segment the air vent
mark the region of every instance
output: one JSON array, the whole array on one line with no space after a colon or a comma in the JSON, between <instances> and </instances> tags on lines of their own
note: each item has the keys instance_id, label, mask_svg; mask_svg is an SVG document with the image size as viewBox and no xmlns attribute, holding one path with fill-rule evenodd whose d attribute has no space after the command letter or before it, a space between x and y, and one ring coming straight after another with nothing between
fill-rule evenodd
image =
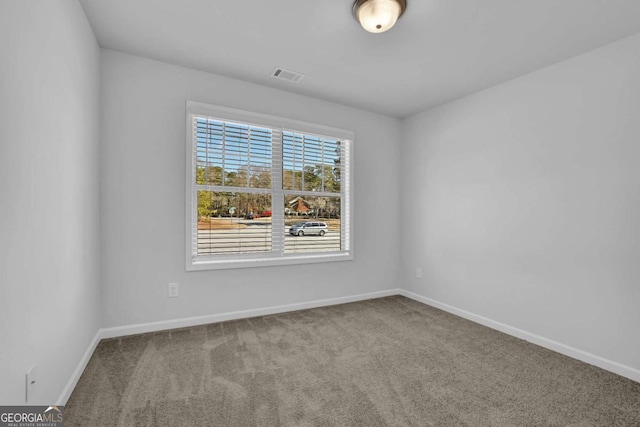
<instances>
[{"instance_id":1,"label":"air vent","mask_svg":"<svg viewBox=\"0 0 640 427\"><path fill-rule=\"evenodd\" d=\"M286 70L281 68L277 68L273 71L272 76L274 78L291 82L296 83L300 82L304 76L303 74L292 71Z\"/></svg>"}]
</instances>

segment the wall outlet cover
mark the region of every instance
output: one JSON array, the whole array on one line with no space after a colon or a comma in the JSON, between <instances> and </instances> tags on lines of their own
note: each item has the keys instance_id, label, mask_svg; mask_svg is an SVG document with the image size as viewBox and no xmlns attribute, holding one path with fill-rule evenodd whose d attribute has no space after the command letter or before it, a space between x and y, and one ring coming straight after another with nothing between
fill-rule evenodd
<instances>
[{"instance_id":1,"label":"wall outlet cover","mask_svg":"<svg viewBox=\"0 0 640 427\"><path fill-rule=\"evenodd\" d=\"M177 283L169 283L168 286L168 297L173 298L178 297L179 295L179 284Z\"/></svg>"},{"instance_id":2,"label":"wall outlet cover","mask_svg":"<svg viewBox=\"0 0 640 427\"><path fill-rule=\"evenodd\" d=\"M29 402L29 400L33 398L37 381L36 375L37 373L35 364L26 371L25 376L25 402Z\"/></svg>"}]
</instances>

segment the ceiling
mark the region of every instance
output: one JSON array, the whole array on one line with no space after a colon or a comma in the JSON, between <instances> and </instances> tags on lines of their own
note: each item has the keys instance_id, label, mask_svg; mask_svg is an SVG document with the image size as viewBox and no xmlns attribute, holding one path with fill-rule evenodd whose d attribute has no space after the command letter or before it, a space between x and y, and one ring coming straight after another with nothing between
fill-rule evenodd
<instances>
[{"instance_id":1,"label":"ceiling","mask_svg":"<svg viewBox=\"0 0 640 427\"><path fill-rule=\"evenodd\" d=\"M390 32L379 34L366 33L352 17L350 0L80 0L101 47L115 50L331 101L399 118L405 117L446 102L484 89L631 35L640 31L640 0L409 0L406 12ZM272 78L271 74L276 66L306 74L298 84Z\"/></svg>"}]
</instances>

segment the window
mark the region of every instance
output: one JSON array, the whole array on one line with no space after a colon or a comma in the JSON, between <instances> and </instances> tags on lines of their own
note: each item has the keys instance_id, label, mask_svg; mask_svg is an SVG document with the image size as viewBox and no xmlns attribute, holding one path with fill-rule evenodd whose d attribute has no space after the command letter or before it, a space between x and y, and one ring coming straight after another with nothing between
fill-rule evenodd
<instances>
[{"instance_id":1,"label":"window","mask_svg":"<svg viewBox=\"0 0 640 427\"><path fill-rule=\"evenodd\" d=\"M187 101L187 270L196 270L335 261L353 259L351 223L351 154L353 139L352 132L270 116Z\"/></svg>"}]
</instances>

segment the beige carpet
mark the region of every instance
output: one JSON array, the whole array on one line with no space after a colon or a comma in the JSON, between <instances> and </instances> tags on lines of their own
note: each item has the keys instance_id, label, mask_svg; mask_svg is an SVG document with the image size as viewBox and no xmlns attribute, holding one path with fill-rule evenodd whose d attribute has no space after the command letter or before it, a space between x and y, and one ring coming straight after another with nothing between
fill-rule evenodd
<instances>
[{"instance_id":1,"label":"beige carpet","mask_svg":"<svg viewBox=\"0 0 640 427\"><path fill-rule=\"evenodd\" d=\"M66 426L407 426L640 426L640 384L400 296L348 304L101 341L65 409Z\"/></svg>"}]
</instances>

